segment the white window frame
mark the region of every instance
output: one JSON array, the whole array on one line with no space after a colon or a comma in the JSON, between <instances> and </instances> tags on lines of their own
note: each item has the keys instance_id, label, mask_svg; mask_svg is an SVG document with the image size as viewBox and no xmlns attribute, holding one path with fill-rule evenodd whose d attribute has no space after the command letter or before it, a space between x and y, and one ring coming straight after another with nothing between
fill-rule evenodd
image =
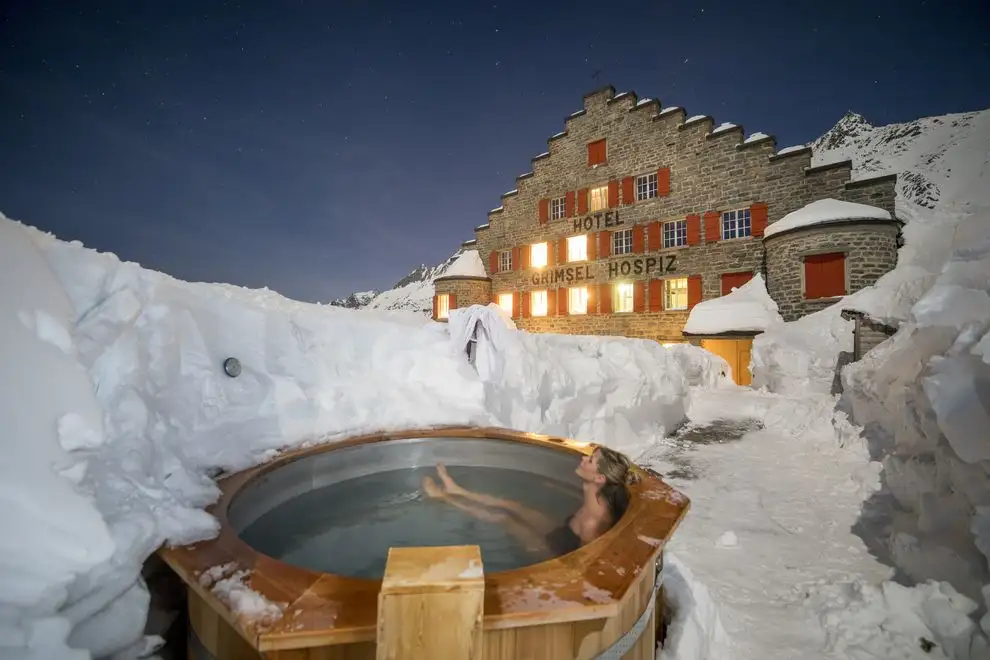
<instances>
[{"instance_id":1,"label":"white window frame","mask_svg":"<svg viewBox=\"0 0 990 660\"><path fill-rule=\"evenodd\" d=\"M566 263L580 262L588 260L588 244L589 238L587 234L572 236L566 238Z\"/></svg>"},{"instance_id":2,"label":"white window frame","mask_svg":"<svg viewBox=\"0 0 990 660\"><path fill-rule=\"evenodd\" d=\"M686 219L677 220L664 222L662 226L662 243L664 249L679 247L683 247L687 245L687 237L686 233L687 227L687 223Z\"/></svg>"},{"instance_id":3,"label":"white window frame","mask_svg":"<svg viewBox=\"0 0 990 660\"><path fill-rule=\"evenodd\" d=\"M547 316L549 307L548 304L548 290L537 290L530 292L530 315L534 317L542 317Z\"/></svg>"},{"instance_id":4,"label":"white window frame","mask_svg":"<svg viewBox=\"0 0 990 660\"><path fill-rule=\"evenodd\" d=\"M654 198L658 196L658 172L637 176L635 181L636 191L635 195L637 201L642 201Z\"/></svg>"},{"instance_id":5,"label":"white window frame","mask_svg":"<svg viewBox=\"0 0 990 660\"><path fill-rule=\"evenodd\" d=\"M497 297L497 304L502 310L504 312L511 317L513 310L513 303L514 295L510 291L505 293L499 293Z\"/></svg>"},{"instance_id":6,"label":"white window frame","mask_svg":"<svg viewBox=\"0 0 990 660\"><path fill-rule=\"evenodd\" d=\"M633 254L633 229L631 229L619 230L612 233L612 243L611 247L613 255Z\"/></svg>"},{"instance_id":7,"label":"white window frame","mask_svg":"<svg viewBox=\"0 0 990 660\"><path fill-rule=\"evenodd\" d=\"M528 262L530 268L542 268L547 266L549 262L549 243L545 241L538 243L532 244L529 246L530 254L530 258Z\"/></svg>"},{"instance_id":8,"label":"white window frame","mask_svg":"<svg viewBox=\"0 0 990 660\"><path fill-rule=\"evenodd\" d=\"M612 288L612 309L614 313L630 313L634 311L634 297L635 287L633 282L624 281L615 283Z\"/></svg>"},{"instance_id":9,"label":"white window frame","mask_svg":"<svg viewBox=\"0 0 990 660\"><path fill-rule=\"evenodd\" d=\"M450 294L437 294L437 319L449 319L450 303Z\"/></svg>"},{"instance_id":10,"label":"white window frame","mask_svg":"<svg viewBox=\"0 0 990 660\"><path fill-rule=\"evenodd\" d=\"M588 202L589 210L593 212L604 210L608 208L608 184L594 188L588 189Z\"/></svg>"},{"instance_id":11,"label":"white window frame","mask_svg":"<svg viewBox=\"0 0 990 660\"><path fill-rule=\"evenodd\" d=\"M512 258L512 250L503 250L499 252L499 259L498 264L499 272L506 272L511 271L513 267Z\"/></svg>"},{"instance_id":12,"label":"white window frame","mask_svg":"<svg viewBox=\"0 0 990 660\"><path fill-rule=\"evenodd\" d=\"M567 302L568 314L575 315L584 315L588 313L588 291L587 287L571 287L568 289Z\"/></svg>"},{"instance_id":13,"label":"white window frame","mask_svg":"<svg viewBox=\"0 0 990 660\"><path fill-rule=\"evenodd\" d=\"M688 309L688 278L668 278L663 280L664 310L676 311ZM680 297L683 297L683 305L680 304Z\"/></svg>"},{"instance_id":14,"label":"white window frame","mask_svg":"<svg viewBox=\"0 0 990 660\"><path fill-rule=\"evenodd\" d=\"M748 237L752 235L752 229L750 208L742 208L722 212L720 220L721 236L723 240L728 240Z\"/></svg>"},{"instance_id":15,"label":"white window frame","mask_svg":"<svg viewBox=\"0 0 990 660\"><path fill-rule=\"evenodd\" d=\"M550 220L554 220L563 219L566 215L566 200L564 196L561 197L550 199Z\"/></svg>"}]
</instances>

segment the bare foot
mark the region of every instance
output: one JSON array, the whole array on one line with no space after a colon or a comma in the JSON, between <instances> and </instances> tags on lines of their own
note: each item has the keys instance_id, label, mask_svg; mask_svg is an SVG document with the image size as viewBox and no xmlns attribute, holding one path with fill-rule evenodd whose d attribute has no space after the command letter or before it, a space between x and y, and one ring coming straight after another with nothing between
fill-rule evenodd
<instances>
[{"instance_id":1,"label":"bare foot","mask_svg":"<svg viewBox=\"0 0 990 660\"><path fill-rule=\"evenodd\" d=\"M441 488L435 483L433 479L428 476L425 476L422 481L422 488L426 495L431 498L443 498L445 494Z\"/></svg>"},{"instance_id":2,"label":"bare foot","mask_svg":"<svg viewBox=\"0 0 990 660\"><path fill-rule=\"evenodd\" d=\"M449 475L443 463L437 463L437 469L438 475L443 485L445 491L451 494L459 494L463 492L463 490Z\"/></svg>"}]
</instances>

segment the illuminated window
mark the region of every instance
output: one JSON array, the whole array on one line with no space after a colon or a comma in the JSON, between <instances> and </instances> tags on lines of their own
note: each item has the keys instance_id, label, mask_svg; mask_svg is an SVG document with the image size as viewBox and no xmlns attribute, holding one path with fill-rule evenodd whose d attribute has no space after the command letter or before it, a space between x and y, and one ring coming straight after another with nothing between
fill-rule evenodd
<instances>
[{"instance_id":1,"label":"illuminated window","mask_svg":"<svg viewBox=\"0 0 990 660\"><path fill-rule=\"evenodd\" d=\"M506 272L511 271L513 267L512 260L512 250L506 250L499 253L499 272Z\"/></svg>"},{"instance_id":2,"label":"illuminated window","mask_svg":"<svg viewBox=\"0 0 990 660\"><path fill-rule=\"evenodd\" d=\"M447 319L449 316L450 301L449 294L439 294L437 297L437 319Z\"/></svg>"},{"instance_id":3,"label":"illuminated window","mask_svg":"<svg viewBox=\"0 0 990 660\"><path fill-rule=\"evenodd\" d=\"M565 217L566 210L565 201L565 197L561 197L550 200L550 219L553 220L561 219Z\"/></svg>"},{"instance_id":4,"label":"illuminated window","mask_svg":"<svg viewBox=\"0 0 990 660\"><path fill-rule=\"evenodd\" d=\"M529 263L530 267L535 268L545 267L548 263L548 243L542 242L543 243L532 244L530 247L530 259Z\"/></svg>"},{"instance_id":5,"label":"illuminated window","mask_svg":"<svg viewBox=\"0 0 990 660\"><path fill-rule=\"evenodd\" d=\"M613 288L613 309L615 313L632 312L634 309L634 285L630 282L621 282L615 284Z\"/></svg>"},{"instance_id":6,"label":"illuminated window","mask_svg":"<svg viewBox=\"0 0 990 660\"><path fill-rule=\"evenodd\" d=\"M666 222L663 225L663 247L667 248L679 247L687 245L686 234L686 220L676 220L678 221Z\"/></svg>"},{"instance_id":7,"label":"illuminated window","mask_svg":"<svg viewBox=\"0 0 990 660\"><path fill-rule=\"evenodd\" d=\"M589 198L590 211L598 211L606 209L608 206L608 186L606 185L590 189L588 194Z\"/></svg>"},{"instance_id":8,"label":"illuminated window","mask_svg":"<svg viewBox=\"0 0 990 660\"><path fill-rule=\"evenodd\" d=\"M751 222L750 209L744 209L722 212L722 239L731 239L751 236Z\"/></svg>"},{"instance_id":9,"label":"illuminated window","mask_svg":"<svg viewBox=\"0 0 990 660\"><path fill-rule=\"evenodd\" d=\"M663 284L664 298L664 309L669 310L686 310L688 307L688 278L675 278L673 279L665 279Z\"/></svg>"},{"instance_id":10,"label":"illuminated window","mask_svg":"<svg viewBox=\"0 0 990 660\"><path fill-rule=\"evenodd\" d=\"M586 261L588 258L588 239L587 235L567 237L566 253L566 262Z\"/></svg>"},{"instance_id":11,"label":"illuminated window","mask_svg":"<svg viewBox=\"0 0 990 660\"><path fill-rule=\"evenodd\" d=\"M574 287L568 289L568 314L586 314L588 310L588 290L584 287Z\"/></svg>"},{"instance_id":12,"label":"illuminated window","mask_svg":"<svg viewBox=\"0 0 990 660\"><path fill-rule=\"evenodd\" d=\"M612 253L615 255L628 254L633 252L633 229L626 229L613 232L612 237Z\"/></svg>"},{"instance_id":13,"label":"illuminated window","mask_svg":"<svg viewBox=\"0 0 990 660\"><path fill-rule=\"evenodd\" d=\"M538 291L532 291L530 295L530 314L535 317L546 316L548 312L548 292L545 290L540 290Z\"/></svg>"},{"instance_id":14,"label":"illuminated window","mask_svg":"<svg viewBox=\"0 0 990 660\"><path fill-rule=\"evenodd\" d=\"M640 201L652 198L657 196L658 188L658 173L653 173L636 177L636 199Z\"/></svg>"},{"instance_id":15,"label":"illuminated window","mask_svg":"<svg viewBox=\"0 0 990 660\"><path fill-rule=\"evenodd\" d=\"M507 314L511 316L513 312L513 303L514 297L512 293L501 293L498 295L497 302L498 306Z\"/></svg>"}]
</instances>

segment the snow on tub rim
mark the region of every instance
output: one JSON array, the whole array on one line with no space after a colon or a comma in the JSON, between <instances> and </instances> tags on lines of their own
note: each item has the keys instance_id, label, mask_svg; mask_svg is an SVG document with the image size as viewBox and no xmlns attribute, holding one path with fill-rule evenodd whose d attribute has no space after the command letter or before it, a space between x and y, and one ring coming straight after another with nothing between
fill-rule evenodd
<instances>
[{"instance_id":1,"label":"snow on tub rim","mask_svg":"<svg viewBox=\"0 0 990 660\"><path fill-rule=\"evenodd\" d=\"M221 523L217 538L183 547L162 548L159 553L187 586L190 657L223 658L277 657L276 650L313 649L299 659L332 651L325 647L338 646L349 660L376 657L377 601L382 581L314 571L283 562L257 551L240 538L237 527L262 514L245 512L254 506L274 508L279 501L278 487L265 490L265 484L278 480L279 470L295 470L300 477L289 481L297 491L315 488L321 470L352 462L366 446L375 450L369 456L381 457L401 444L407 467L429 466L441 459L453 466L489 463L497 467L509 460L527 458L515 467L536 471L543 461L576 465L575 459L592 452L595 446L567 439L494 428L446 427L364 435L324 445L290 451L271 461L220 480L221 497L209 510ZM561 658L594 657L624 636L638 619L649 622L625 658L653 658L656 636L655 579L664 546L690 507L689 500L650 471L637 468L641 480L631 487L628 511L606 534L574 552L526 567L484 574L483 643L485 660L522 657Z\"/></svg>"}]
</instances>

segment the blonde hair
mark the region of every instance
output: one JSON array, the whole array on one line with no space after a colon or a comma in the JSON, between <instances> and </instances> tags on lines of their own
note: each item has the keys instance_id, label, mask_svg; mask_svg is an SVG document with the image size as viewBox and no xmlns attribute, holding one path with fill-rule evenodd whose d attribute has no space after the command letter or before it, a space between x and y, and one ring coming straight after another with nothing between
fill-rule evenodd
<instances>
[{"instance_id":1,"label":"blonde hair","mask_svg":"<svg viewBox=\"0 0 990 660\"><path fill-rule=\"evenodd\" d=\"M599 453L598 466L598 472L605 477L605 482L599 490L599 494L606 502L611 515L611 524L617 522L628 508L630 497L628 486L638 482L639 478L633 468L633 464L624 454L604 446L596 445L596 449Z\"/></svg>"}]
</instances>

